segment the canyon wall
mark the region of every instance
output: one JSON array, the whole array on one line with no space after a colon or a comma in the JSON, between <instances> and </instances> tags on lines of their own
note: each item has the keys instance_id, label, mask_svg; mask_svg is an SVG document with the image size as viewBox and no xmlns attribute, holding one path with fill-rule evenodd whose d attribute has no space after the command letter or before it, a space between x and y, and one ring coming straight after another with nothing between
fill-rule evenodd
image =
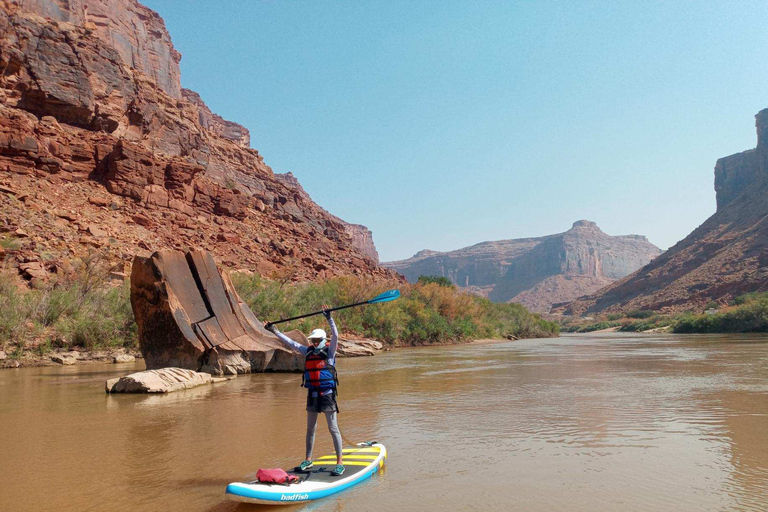
<instances>
[{"instance_id":1,"label":"canyon wall","mask_svg":"<svg viewBox=\"0 0 768 512\"><path fill-rule=\"evenodd\" d=\"M716 213L690 234L658 258L632 275L595 294L578 300L559 309L566 314L577 314L645 309L667 312L701 309L713 301L723 304L744 293L756 291L768 291L768 196L768 108L756 114L757 142L756 148L717 160L715 168Z\"/></svg>"},{"instance_id":2,"label":"canyon wall","mask_svg":"<svg viewBox=\"0 0 768 512\"><path fill-rule=\"evenodd\" d=\"M66 270L66 261L98 250L117 265L130 265L134 255L147 256L158 249L202 249L211 251L217 261L231 267L250 269L265 275L300 280L351 274L391 277L395 274L379 267L369 231L331 215L312 200L295 180L274 173L251 143L248 129L213 114L196 93L180 88L179 59L161 17L134 0L0 0L0 232L14 241L8 259L34 269L35 279Z\"/></svg>"},{"instance_id":3,"label":"canyon wall","mask_svg":"<svg viewBox=\"0 0 768 512\"><path fill-rule=\"evenodd\" d=\"M661 252L641 235L610 236L602 232L594 222L582 220L574 223L571 229L563 233L543 237L485 242L469 247L449 252L421 251L408 260L384 263L384 265L401 273L412 283L421 275L433 275L447 277L454 283L498 302L514 301L522 303L534 311L548 312L552 304L570 300L603 287L643 266Z\"/></svg>"}]
</instances>

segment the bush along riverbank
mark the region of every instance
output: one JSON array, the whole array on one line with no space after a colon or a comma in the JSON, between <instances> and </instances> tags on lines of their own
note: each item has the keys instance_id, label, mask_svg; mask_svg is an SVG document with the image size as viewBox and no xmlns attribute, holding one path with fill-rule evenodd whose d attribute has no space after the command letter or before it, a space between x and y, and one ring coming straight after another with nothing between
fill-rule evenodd
<instances>
[{"instance_id":1,"label":"bush along riverbank","mask_svg":"<svg viewBox=\"0 0 768 512\"><path fill-rule=\"evenodd\" d=\"M674 332L683 333L733 333L768 332L768 293L752 293L738 297L732 306L705 314L695 315L691 314L681 317L674 325Z\"/></svg>"},{"instance_id":2,"label":"bush along riverbank","mask_svg":"<svg viewBox=\"0 0 768 512\"><path fill-rule=\"evenodd\" d=\"M499 304L462 292L448 283L424 281L418 284L382 283L363 278L349 277L314 283L295 283L267 279L236 272L233 279L238 292L260 319L275 320L317 310L321 304L346 304L368 299L389 288L398 287L403 296L397 301L340 311L335 315L344 334L376 339L390 346L400 346L457 343L483 338L513 338L557 336L559 325L544 320L517 304ZM120 355L139 356L136 326L131 307L129 281L111 281L112 269L96 257L75 261L67 272L31 288L10 267L0 271L0 367L11 367L50 364L53 357L80 360L111 360ZM280 326L285 330L298 329L308 331L325 322L320 316Z\"/></svg>"},{"instance_id":3,"label":"bush along riverbank","mask_svg":"<svg viewBox=\"0 0 768 512\"><path fill-rule=\"evenodd\" d=\"M621 332L654 332L665 331L677 333L735 333L768 332L768 293L750 293L738 297L728 305L713 303L707 305L703 312L688 312L673 314L662 314L651 311L638 311L605 315L586 321L579 322L575 319L568 319L562 323L562 331L567 332L583 333L612 328Z\"/></svg>"},{"instance_id":4,"label":"bush along riverbank","mask_svg":"<svg viewBox=\"0 0 768 512\"><path fill-rule=\"evenodd\" d=\"M130 304L130 283L111 279L112 268L95 256L76 260L68 267L67 272L30 288L19 278L15 269L6 268L0 271L0 366L36 365L50 363L52 356L61 355L64 361L72 361L75 352L88 354L84 359L110 360L128 354L138 355L136 326Z\"/></svg>"},{"instance_id":5,"label":"bush along riverbank","mask_svg":"<svg viewBox=\"0 0 768 512\"><path fill-rule=\"evenodd\" d=\"M484 338L528 338L558 336L559 327L556 323L547 321L518 304L500 304L462 291L446 282L426 278L415 284L378 283L355 277L336 278L325 282L290 284L265 279L255 275L234 274L233 281L238 293L260 319L277 320L316 310L319 304L348 304L368 299L389 288L396 287L401 291L401 298L392 302L343 310L334 314L344 332L375 339L391 346L408 346L464 342ZM280 328L308 331L325 321L316 317L292 322Z\"/></svg>"}]
</instances>

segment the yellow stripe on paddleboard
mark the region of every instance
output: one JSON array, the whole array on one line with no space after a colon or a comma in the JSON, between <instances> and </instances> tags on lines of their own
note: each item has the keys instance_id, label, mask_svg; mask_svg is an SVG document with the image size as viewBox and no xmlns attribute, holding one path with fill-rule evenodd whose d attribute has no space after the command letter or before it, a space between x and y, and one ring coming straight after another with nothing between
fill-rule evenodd
<instances>
[{"instance_id":1,"label":"yellow stripe on paddleboard","mask_svg":"<svg viewBox=\"0 0 768 512\"><path fill-rule=\"evenodd\" d=\"M376 459L379 455L345 455L343 460L365 460L372 461ZM337 457L333 455L324 456L314 460L318 461L335 460Z\"/></svg>"},{"instance_id":2,"label":"yellow stripe on paddleboard","mask_svg":"<svg viewBox=\"0 0 768 512\"><path fill-rule=\"evenodd\" d=\"M345 462L341 465L348 466L370 466L372 462L372 461L368 462L358 461L343 461ZM322 465L324 464L317 464L314 466Z\"/></svg>"}]
</instances>

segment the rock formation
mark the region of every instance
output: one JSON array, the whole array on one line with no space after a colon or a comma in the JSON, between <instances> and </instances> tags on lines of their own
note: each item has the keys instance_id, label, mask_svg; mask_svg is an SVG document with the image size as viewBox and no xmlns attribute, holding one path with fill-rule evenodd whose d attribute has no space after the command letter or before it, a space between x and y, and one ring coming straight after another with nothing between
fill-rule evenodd
<instances>
[{"instance_id":1,"label":"rock formation","mask_svg":"<svg viewBox=\"0 0 768 512\"><path fill-rule=\"evenodd\" d=\"M421 274L447 277L454 283L498 302L520 302L533 311L548 312L552 304L575 299L584 294L593 292L638 269L660 254L660 250L641 235L610 236L602 232L594 222L583 220L574 223L571 229L563 233L543 237L485 242L469 247L445 253L423 250L410 259L382 264L401 273L411 282L415 282Z\"/></svg>"},{"instance_id":2,"label":"rock formation","mask_svg":"<svg viewBox=\"0 0 768 512\"><path fill-rule=\"evenodd\" d=\"M755 291L768 291L768 225L765 220L768 213L768 108L756 114L757 148L717 160L715 167L715 189L717 197L717 211L699 227L661 256L633 274L594 295L580 299L559 310L567 314L580 314L584 312L642 310L676 311L701 308L712 300L724 304L740 294Z\"/></svg>"},{"instance_id":3,"label":"rock formation","mask_svg":"<svg viewBox=\"0 0 768 512\"><path fill-rule=\"evenodd\" d=\"M300 371L305 365L301 355L285 348L273 333L267 331L249 308L238 296L227 273L218 269L210 253L198 251L184 253L177 251L158 251L148 258L137 257L132 267L131 282L131 303L138 328L139 344L147 369L169 368L193 370L218 375L270 371ZM342 357L373 355L384 347L377 341L340 338L338 354ZM304 346L310 344L302 332L294 330L285 334Z\"/></svg>"},{"instance_id":4,"label":"rock formation","mask_svg":"<svg viewBox=\"0 0 768 512\"><path fill-rule=\"evenodd\" d=\"M207 373L202 373L180 368L165 368L154 370L149 370L135 373L119 378L106 380L105 389L106 393L168 393L213 383L211 375Z\"/></svg>"},{"instance_id":5,"label":"rock formation","mask_svg":"<svg viewBox=\"0 0 768 512\"><path fill-rule=\"evenodd\" d=\"M374 356L383 349L383 343L374 340L356 337L352 338L340 335L338 341L337 352L337 357L343 358L348 357ZM293 340L305 346L309 346L309 341L305 334L297 329L284 333L284 334Z\"/></svg>"},{"instance_id":6,"label":"rock formation","mask_svg":"<svg viewBox=\"0 0 768 512\"><path fill-rule=\"evenodd\" d=\"M216 374L234 374L267 371L296 371L303 368L303 360L300 355L289 350L271 333L266 331L248 307L238 296L227 275L219 271L210 253L199 251L184 253L176 251L158 251L148 258L137 257L134 262L131 277L131 303L138 328L139 344L148 369L175 367Z\"/></svg>"},{"instance_id":7,"label":"rock formation","mask_svg":"<svg viewBox=\"0 0 768 512\"><path fill-rule=\"evenodd\" d=\"M234 141L244 148L250 148L250 133L246 128L238 124L224 119L211 111L203 101L199 94L188 89L182 89L183 98L198 107L199 115L199 122L202 127L223 138Z\"/></svg>"},{"instance_id":8,"label":"rock formation","mask_svg":"<svg viewBox=\"0 0 768 512\"><path fill-rule=\"evenodd\" d=\"M43 279L52 272L63 272L67 260L96 250L129 267L134 254L148 256L157 249L205 248L225 265L298 280L353 274L383 276L392 274L378 266L370 234L364 227L346 223L317 206L295 180L274 173L250 143L249 131L212 113L196 93L180 88L178 63L180 59L160 16L133 0L0 0L0 230L19 246L6 256L26 279Z\"/></svg>"}]
</instances>

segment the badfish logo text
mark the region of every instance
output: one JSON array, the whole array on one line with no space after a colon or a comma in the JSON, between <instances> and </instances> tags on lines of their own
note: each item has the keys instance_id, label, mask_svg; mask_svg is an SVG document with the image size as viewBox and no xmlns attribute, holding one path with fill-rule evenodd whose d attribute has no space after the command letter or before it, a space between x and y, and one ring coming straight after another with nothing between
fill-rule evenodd
<instances>
[{"instance_id":1,"label":"badfish logo text","mask_svg":"<svg viewBox=\"0 0 768 512\"><path fill-rule=\"evenodd\" d=\"M281 497L281 501L296 501L307 500L308 498L308 494L289 494L291 495L282 494Z\"/></svg>"}]
</instances>

